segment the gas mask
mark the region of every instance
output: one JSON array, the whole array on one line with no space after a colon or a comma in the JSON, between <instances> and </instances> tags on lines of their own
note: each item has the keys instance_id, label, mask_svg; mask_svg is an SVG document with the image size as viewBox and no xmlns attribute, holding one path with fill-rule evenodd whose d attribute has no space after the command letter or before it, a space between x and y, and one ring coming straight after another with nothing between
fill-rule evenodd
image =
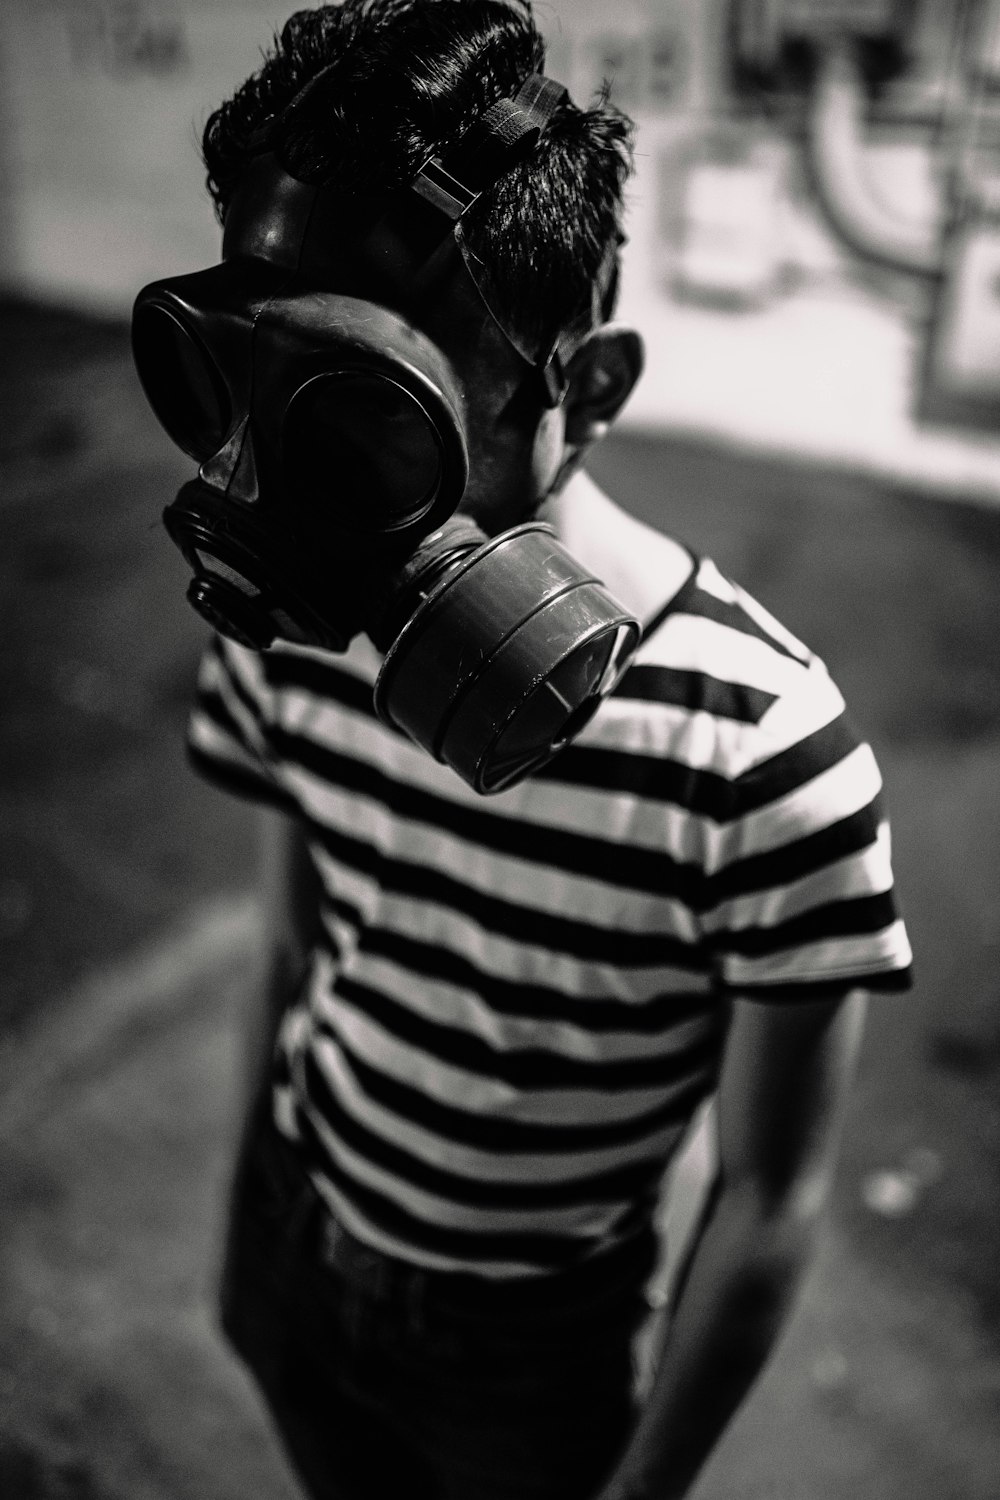
<instances>
[{"instance_id":1,"label":"gas mask","mask_svg":"<svg viewBox=\"0 0 1000 1500\"><path fill-rule=\"evenodd\" d=\"M164 512L165 527L192 569L188 601L221 634L259 651L279 640L341 652L363 632L385 656L374 689L375 712L483 793L502 791L542 765L582 728L620 675L640 636L637 622L560 544L549 526L532 521L489 538L459 507L470 474L461 389L456 372L427 329L460 278L467 278L551 406L563 398L567 360L597 322L614 256L605 263L590 308L546 347L531 347L494 312L480 264L464 241L461 219L476 197L531 151L565 90L534 74L514 97L491 107L443 161L436 156L399 192L364 195L304 184L288 174L265 146L250 161L226 213L221 265L144 287L135 303L131 335L137 372L154 412L172 440L200 467ZM292 112L322 81L322 73L287 108Z\"/></svg>"}]
</instances>

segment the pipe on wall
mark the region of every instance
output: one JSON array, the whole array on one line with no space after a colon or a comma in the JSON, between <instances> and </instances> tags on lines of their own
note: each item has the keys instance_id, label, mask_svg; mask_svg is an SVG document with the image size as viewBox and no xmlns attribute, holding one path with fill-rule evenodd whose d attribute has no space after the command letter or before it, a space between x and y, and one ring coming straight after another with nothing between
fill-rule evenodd
<instances>
[{"instance_id":1,"label":"pipe on wall","mask_svg":"<svg viewBox=\"0 0 1000 1500\"><path fill-rule=\"evenodd\" d=\"M807 162L822 211L839 237L855 252L888 268L932 278L941 273L944 206L926 222L907 221L893 214L874 194L867 168L864 122L864 87L861 72L847 43L830 41L819 49L807 123Z\"/></svg>"}]
</instances>

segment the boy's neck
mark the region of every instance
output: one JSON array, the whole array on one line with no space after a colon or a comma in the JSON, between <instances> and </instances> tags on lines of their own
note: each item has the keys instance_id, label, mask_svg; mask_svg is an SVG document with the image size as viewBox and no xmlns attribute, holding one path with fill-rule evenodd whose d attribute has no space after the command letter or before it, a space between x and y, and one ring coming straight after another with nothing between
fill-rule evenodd
<instances>
[{"instance_id":1,"label":"boy's neck","mask_svg":"<svg viewBox=\"0 0 1000 1500\"><path fill-rule=\"evenodd\" d=\"M693 571L690 553L676 540L638 520L605 494L585 470L576 471L559 495L549 498L538 517L552 524L569 552L603 581L612 593L642 622L649 620L678 592Z\"/></svg>"}]
</instances>

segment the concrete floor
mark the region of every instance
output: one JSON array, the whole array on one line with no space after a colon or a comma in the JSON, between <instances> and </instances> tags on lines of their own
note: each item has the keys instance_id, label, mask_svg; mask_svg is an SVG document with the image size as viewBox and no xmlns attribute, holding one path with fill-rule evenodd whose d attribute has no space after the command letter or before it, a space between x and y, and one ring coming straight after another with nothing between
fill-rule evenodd
<instances>
[{"instance_id":1,"label":"concrete floor","mask_svg":"<svg viewBox=\"0 0 1000 1500\"><path fill-rule=\"evenodd\" d=\"M9 605L1 638L0 804L5 832L0 873L0 1124L6 1143L0 1179L0 1494L22 1500L289 1499L294 1493L251 1392L213 1333L209 1294L234 1115L241 1004L254 968L253 841L245 809L201 786L186 771L179 744L201 630L183 601L184 569L157 526L159 510L186 474L147 414L130 372L125 331L23 307L2 308L1 580ZM889 790L898 875L919 964L916 992L874 1003L826 1246L781 1350L701 1482L698 1500L916 1500L995 1500L1000 1463L1000 1282L995 1253L1000 1147L998 976L1000 969L1000 664L997 659L1000 512L916 496L883 484L688 445L623 437L608 442L593 468L633 508L710 553L828 659L879 754Z\"/></svg>"}]
</instances>

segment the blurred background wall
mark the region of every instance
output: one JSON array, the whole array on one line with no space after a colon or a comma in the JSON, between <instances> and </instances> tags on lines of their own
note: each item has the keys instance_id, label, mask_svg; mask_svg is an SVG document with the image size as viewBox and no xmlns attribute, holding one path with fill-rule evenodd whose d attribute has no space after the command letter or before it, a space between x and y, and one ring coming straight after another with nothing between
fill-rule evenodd
<instances>
[{"instance_id":1,"label":"blurred background wall","mask_svg":"<svg viewBox=\"0 0 1000 1500\"><path fill-rule=\"evenodd\" d=\"M1000 498L1000 223L996 141L1000 138L1000 3L986 0L621 0L553 0L540 17L550 39L550 68L583 101L604 80L640 124L636 177L632 186L622 314L639 322L647 335L650 366L624 420L633 427L703 434L907 478L942 490ZM197 137L211 106L249 72L286 7L262 0L6 0L0 19L3 95L0 131L0 284L28 294L124 314L137 287L153 276L202 266L215 256L218 231L199 187Z\"/></svg>"},{"instance_id":2,"label":"blurred background wall","mask_svg":"<svg viewBox=\"0 0 1000 1500\"><path fill-rule=\"evenodd\" d=\"M649 368L620 425L592 458L595 477L634 511L712 556L828 661L884 770L898 879L918 961L915 991L873 1004L824 1251L787 1340L698 1494L807 1500L994 1500L1000 1464L1000 1291L995 1252L1000 1149L1000 618L1000 2L985 0L550 0L537 6L555 73L582 102L603 79L639 123L621 311L646 333ZM191 471L148 412L129 360L127 310L141 283L212 262L219 246L196 148L207 113L242 80L295 0L0 0L0 592L9 608L0 640L0 1280L0 1495L26 1500L235 1500L292 1495L252 1394L212 1329L211 1290L236 1114L236 1061L255 975L254 827L246 807L198 782L182 759L183 728L205 630L183 599L188 572L158 526L159 511ZM692 1138L688 1184L705 1180L704 1134ZM683 1192L666 1205L673 1243Z\"/></svg>"}]
</instances>

